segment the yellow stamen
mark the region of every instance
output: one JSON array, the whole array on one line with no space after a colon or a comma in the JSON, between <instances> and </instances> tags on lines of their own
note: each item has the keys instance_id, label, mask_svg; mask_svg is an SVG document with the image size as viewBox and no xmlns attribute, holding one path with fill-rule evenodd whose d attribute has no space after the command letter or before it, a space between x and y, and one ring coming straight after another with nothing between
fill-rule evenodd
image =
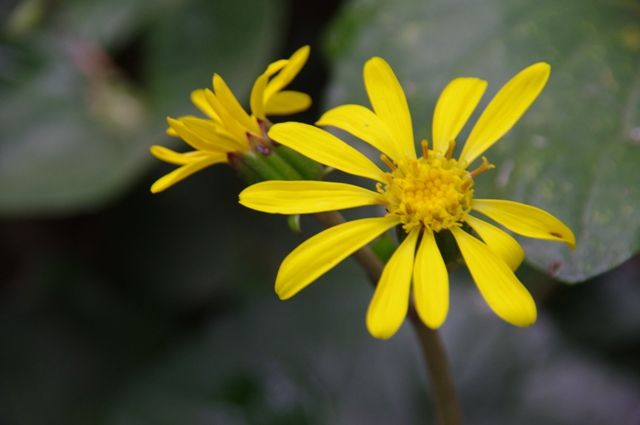
<instances>
[{"instance_id":1,"label":"yellow stamen","mask_svg":"<svg viewBox=\"0 0 640 425\"><path fill-rule=\"evenodd\" d=\"M396 167L392 160L390 158L383 154L381 154L380 157L381 160L387 165L391 172L395 171L396 169Z\"/></svg>"},{"instance_id":2,"label":"yellow stamen","mask_svg":"<svg viewBox=\"0 0 640 425\"><path fill-rule=\"evenodd\" d=\"M426 139L422 139L421 141L422 153L422 157L426 159L428 158L428 140Z\"/></svg>"},{"instance_id":3,"label":"yellow stamen","mask_svg":"<svg viewBox=\"0 0 640 425\"><path fill-rule=\"evenodd\" d=\"M465 179L461 185L460 188L463 190L468 190L471 186L473 184L473 180L470 176L469 178Z\"/></svg>"},{"instance_id":4,"label":"yellow stamen","mask_svg":"<svg viewBox=\"0 0 640 425\"><path fill-rule=\"evenodd\" d=\"M427 151L422 158L401 160L394 165L392 172L386 174L387 181L377 186L384 199L384 204L389 214L399 217L405 231L409 232L415 228L422 227L436 232L446 229L460 226L471 207L471 202L473 195L473 182L463 165L455 159L444 158L433 151Z\"/></svg>"},{"instance_id":5,"label":"yellow stamen","mask_svg":"<svg viewBox=\"0 0 640 425\"><path fill-rule=\"evenodd\" d=\"M491 169L495 168L495 166L488 161L487 158L483 156L482 159L482 163L475 169L470 172L471 177L475 178L477 176Z\"/></svg>"},{"instance_id":6,"label":"yellow stamen","mask_svg":"<svg viewBox=\"0 0 640 425\"><path fill-rule=\"evenodd\" d=\"M447 159L451 159L453 155L453 151L454 151L456 145L456 141L455 140L451 140L449 143L449 145L448 149L446 153L446 157Z\"/></svg>"}]
</instances>

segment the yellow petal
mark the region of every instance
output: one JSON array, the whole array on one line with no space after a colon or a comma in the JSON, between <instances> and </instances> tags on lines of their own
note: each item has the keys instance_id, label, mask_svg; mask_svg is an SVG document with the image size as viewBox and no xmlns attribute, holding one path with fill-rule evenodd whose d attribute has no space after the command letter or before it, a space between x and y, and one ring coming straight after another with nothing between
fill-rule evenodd
<instances>
[{"instance_id":1,"label":"yellow petal","mask_svg":"<svg viewBox=\"0 0 640 425\"><path fill-rule=\"evenodd\" d=\"M242 138L237 138L230 132L228 128L221 124L214 124L215 134L228 140L232 141L235 145L240 146L245 150L249 149L248 139L248 135L245 133Z\"/></svg>"},{"instance_id":2,"label":"yellow petal","mask_svg":"<svg viewBox=\"0 0 640 425\"><path fill-rule=\"evenodd\" d=\"M246 207L265 212L283 214L303 214L338 210L360 206L380 204L382 200L381 194L353 185L335 182L313 181L267 181L252 185L242 191L239 196L239 202Z\"/></svg>"},{"instance_id":3,"label":"yellow petal","mask_svg":"<svg viewBox=\"0 0 640 425\"><path fill-rule=\"evenodd\" d=\"M191 96L191 100L194 105L201 111L210 118L216 122L220 122L220 119L206 99L205 90L203 89L200 89L192 91Z\"/></svg>"},{"instance_id":4,"label":"yellow petal","mask_svg":"<svg viewBox=\"0 0 640 425\"><path fill-rule=\"evenodd\" d=\"M411 116L405 95L400 84L388 63L380 57L373 57L365 63L364 72L364 79L367 92L374 111L390 130L400 151L404 157L416 159Z\"/></svg>"},{"instance_id":5,"label":"yellow petal","mask_svg":"<svg viewBox=\"0 0 640 425\"><path fill-rule=\"evenodd\" d=\"M162 161L176 165L184 165L189 163L207 158L210 154L200 151L194 151L183 153L176 152L163 146L153 145L150 149L151 154Z\"/></svg>"},{"instance_id":6,"label":"yellow petal","mask_svg":"<svg viewBox=\"0 0 640 425\"><path fill-rule=\"evenodd\" d=\"M232 117L246 130L259 134L260 130L256 121L252 118L251 118L240 104L234 94L220 75L214 73L213 80L213 84L215 95Z\"/></svg>"},{"instance_id":7,"label":"yellow petal","mask_svg":"<svg viewBox=\"0 0 640 425\"><path fill-rule=\"evenodd\" d=\"M167 122L169 126L169 130L167 130L167 133L174 133L193 148L200 151L208 151L212 150L212 145L204 140L200 137L187 129L186 128L183 123L183 118L175 119L168 117Z\"/></svg>"},{"instance_id":8,"label":"yellow petal","mask_svg":"<svg viewBox=\"0 0 640 425\"><path fill-rule=\"evenodd\" d=\"M509 130L526 111L537 97L547 82L550 72L549 64L541 62L527 67L516 75L500 89L479 118L463 148L460 159L470 163L484 152Z\"/></svg>"},{"instance_id":9,"label":"yellow petal","mask_svg":"<svg viewBox=\"0 0 640 425\"><path fill-rule=\"evenodd\" d=\"M304 46L299 49L289 58L288 62L277 75L272 78L267 85L264 94L264 98L265 104L269 102L270 98L276 93L280 91L290 83L298 74L306 62L308 58L310 50L309 46Z\"/></svg>"},{"instance_id":10,"label":"yellow petal","mask_svg":"<svg viewBox=\"0 0 640 425\"><path fill-rule=\"evenodd\" d=\"M265 90L270 77L275 73L281 70L289 61L284 59L282 59L270 64L264 72L255 81L251 92L250 103L252 114L258 118L265 120L266 118L265 110L264 93Z\"/></svg>"},{"instance_id":11,"label":"yellow petal","mask_svg":"<svg viewBox=\"0 0 640 425\"><path fill-rule=\"evenodd\" d=\"M517 241L510 235L497 227L470 215L467 215L465 220L482 239L494 253L498 255L514 272L522 262L525 256L525 252Z\"/></svg>"},{"instance_id":12,"label":"yellow petal","mask_svg":"<svg viewBox=\"0 0 640 425\"><path fill-rule=\"evenodd\" d=\"M449 310L449 286L447 269L441 254L438 248L432 231L425 230L416 256L413 274L413 290L415 305L418 315L425 324L432 329L438 329L444 322Z\"/></svg>"},{"instance_id":13,"label":"yellow petal","mask_svg":"<svg viewBox=\"0 0 640 425\"><path fill-rule=\"evenodd\" d=\"M308 109L312 103L311 98L308 94L297 91L282 91L273 95L269 100L265 106L265 111L266 115L287 115L297 113Z\"/></svg>"},{"instance_id":14,"label":"yellow petal","mask_svg":"<svg viewBox=\"0 0 640 425\"><path fill-rule=\"evenodd\" d=\"M483 80L475 78L456 78L449 83L444 89L439 97L434 112L432 133L433 137L434 149L442 154L446 153L449 147L450 142L456 139L465 124L475 109L485 91L487 86L487 82Z\"/></svg>"},{"instance_id":15,"label":"yellow petal","mask_svg":"<svg viewBox=\"0 0 640 425\"><path fill-rule=\"evenodd\" d=\"M163 191L186 178L195 173L213 164L225 162L227 161L227 155L222 153L208 155L207 158L200 161L190 163L182 166L167 174L156 181L151 187L151 193L157 193Z\"/></svg>"},{"instance_id":16,"label":"yellow petal","mask_svg":"<svg viewBox=\"0 0 640 425\"><path fill-rule=\"evenodd\" d=\"M508 266L482 242L460 229L453 226L451 229L467 266L481 294L491 309L501 318L507 322L516 326L529 326L535 322L537 314L535 303L529 292L520 282Z\"/></svg>"},{"instance_id":17,"label":"yellow petal","mask_svg":"<svg viewBox=\"0 0 640 425\"><path fill-rule=\"evenodd\" d=\"M525 204L506 200L484 199L474 199L472 206L473 209L483 214L512 231L521 235L533 238L563 242L565 242L571 249L575 249L575 237L571 229L551 214L539 208Z\"/></svg>"},{"instance_id":18,"label":"yellow petal","mask_svg":"<svg viewBox=\"0 0 640 425\"><path fill-rule=\"evenodd\" d=\"M269 77L265 74L261 74L255 81L251 92L250 103L250 107L253 115L258 118L264 120L266 119L266 115L264 109L264 91Z\"/></svg>"},{"instance_id":19,"label":"yellow petal","mask_svg":"<svg viewBox=\"0 0 640 425\"><path fill-rule=\"evenodd\" d=\"M278 72L283 68L289 63L289 59L279 59L269 64L266 69L264 73L266 75L269 77L273 76L274 74Z\"/></svg>"},{"instance_id":20,"label":"yellow petal","mask_svg":"<svg viewBox=\"0 0 640 425\"><path fill-rule=\"evenodd\" d=\"M410 233L395 251L385 266L368 309L366 319L367 327L372 336L382 339L387 339L394 335L402 324L407 314L416 241L420 231L416 229Z\"/></svg>"},{"instance_id":21,"label":"yellow petal","mask_svg":"<svg viewBox=\"0 0 640 425\"><path fill-rule=\"evenodd\" d=\"M316 125L337 127L368 143L386 155L397 163L404 155L398 150L398 146L395 142L384 122L371 110L363 106L350 104L339 106L328 111L316 122Z\"/></svg>"},{"instance_id":22,"label":"yellow petal","mask_svg":"<svg viewBox=\"0 0 640 425\"><path fill-rule=\"evenodd\" d=\"M172 120L180 122L185 119L187 118L192 119L202 119L201 117L193 115L185 115L175 118L167 117L167 123L169 121L168 120ZM166 129L166 134L173 137L180 137L176 131L170 126Z\"/></svg>"},{"instance_id":23,"label":"yellow petal","mask_svg":"<svg viewBox=\"0 0 640 425\"><path fill-rule=\"evenodd\" d=\"M180 119L180 121L184 128L207 143L216 150L233 151L237 151L246 150L248 147L248 143L245 138L242 143L229 135L225 136L225 131L221 126L210 120L193 117L184 117Z\"/></svg>"},{"instance_id":24,"label":"yellow petal","mask_svg":"<svg viewBox=\"0 0 640 425\"><path fill-rule=\"evenodd\" d=\"M247 136L246 135L248 128L240 124L234 115L226 109L225 105L220 100L217 95L208 89L205 89L205 96L209 104L215 112L220 118L220 126L224 128L226 132L228 132L234 140L245 140Z\"/></svg>"},{"instance_id":25,"label":"yellow petal","mask_svg":"<svg viewBox=\"0 0 640 425\"><path fill-rule=\"evenodd\" d=\"M396 217L381 217L360 219L338 225L325 230L305 241L290 253L281 264L276 281L275 290L279 297L284 300L293 296L354 252L361 248L382 233L400 222Z\"/></svg>"},{"instance_id":26,"label":"yellow petal","mask_svg":"<svg viewBox=\"0 0 640 425\"><path fill-rule=\"evenodd\" d=\"M172 129L186 142L193 147L198 150L218 152L220 151L227 152L234 152L247 150L247 146L240 143L234 139L222 136L217 131L217 126L212 121L198 118L184 117L178 120L168 118L167 122Z\"/></svg>"},{"instance_id":27,"label":"yellow petal","mask_svg":"<svg viewBox=\"0 0 640 425\"><path fill-rule=\"evenodd\" d=\"M293 122L287 122L274 125L269 132L270 138L320 163L354 175L365 177L382 182L384 181L384 173L370 160L364 155L338 138L323 130L311 125Z\"/></svg>"}]
</instances>

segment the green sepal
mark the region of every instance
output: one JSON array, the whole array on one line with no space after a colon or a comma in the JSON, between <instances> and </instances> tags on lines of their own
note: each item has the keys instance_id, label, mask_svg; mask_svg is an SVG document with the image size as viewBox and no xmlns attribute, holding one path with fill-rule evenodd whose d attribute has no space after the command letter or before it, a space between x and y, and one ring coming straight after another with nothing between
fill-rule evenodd
<instances>
[{"instance_id":1,"label":"green sepal","mask_svg":"<svg viewBox=\"0 0 640 425\"><path fill-rule=\"evenodd\" d=\"M304 156L293 150L285 146L280 145L273 148L274 151L297 171L301 175L303 179L312 180L319 180L325 175L325 167L309 158Z\"/></svg>"},{"instance_id":2,"label":"green sepal","mask_svg":"<svg viewBox=\"0 0 640 425\"><path fill-rule=\"evenodd\" d=\"M258 176L258 181L273 180L281 180L285 179L276 168L266 160L264 155L260 153L250 151L243 154L239 157L239 161L254 173L254 174ZM246 183L250 184L251 182L245 180ZM240 172L239 167L235 168Z\"/></svg>"},{"instance_id":3,"label":"green sepal","mask_svg":"<svg viewBox=\"0 0 640 425\"><path fill-rule=\"evenodd\" d=\"M240 179L248 185L254 184L259 182L263 180L259 174L250 167L243 161L241 157L234 155L229 157L229 163L231 167L235 169Z\"/></svg>"},{"instance_id":4,"label":"green sepal","mask_svg":"<svg viewBox=\"0 0 640 425\"><path fill-rule=\"evenodd\" d=\"M297 215L291 215L287 217L287 223L289 227L292 232L299 235L302 234L300 219L300 214L295 214Z\"/></svg>"},{"instance_id":5,"label":"green sepal","mask_svg":"<svg viewBox=\"0 0 640 425\"><path fill-rule=\"evenodd\" d=\"M301 180L304 178L302 176L286 159L279 155L278 151L272 146L267 153L261 154L265 161L277 171L279 175L281 180Z\"/></svg>"},{"instance_id":6,"label":"green sepal","mask_svg":"<svg viewBox=\"0 0 640 425\"><path fill-rule=\"evenodd\" d=\"M387 233L385 233L374 242L371 247L374 253L383 263L387 262L397 247L397 245L391 236Z\"/></svg>"}]
</instances>

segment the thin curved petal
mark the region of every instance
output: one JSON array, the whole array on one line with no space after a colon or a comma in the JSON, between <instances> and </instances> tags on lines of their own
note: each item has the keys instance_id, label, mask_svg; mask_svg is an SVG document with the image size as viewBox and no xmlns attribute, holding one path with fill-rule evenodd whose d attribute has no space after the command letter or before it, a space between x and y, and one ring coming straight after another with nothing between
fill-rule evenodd
<instances>
[{"instance_id":1,"label":"thin curved petal","mask_svg":"<svg viewBox=\"0 0 640 425\"><path fill-rule=\"evenodd\" d=\"M269 77L273 76L274 74L278 72L282 69L289 63L289 59L279 59L269 64L263 74L265 74Z\"/></svg>"},{"instance_id":2,"label":"thin curved petal","mask_svg":"<svg viewBox=\"0 0 640 425\"><path fill-rule=\"evenodd\" d=\"M409 234L396 250L385 266L368 309L366 319L367 327L372 336L382 339L387 339L394 335L402 324L407 314L416 241L420 231L416 229Z\"/></svg>"},{"instance_id":3,"label":"thin curved petal","mask_svg":"<svg viewBox=\"0 0 640 425\"><path fill-rule=\"evenodd\" d=\"M264 92L269 78L267 74L262 74L256 79L252 88L250 99L250 107L253 115L258 118L264 120L266 119L266 116L264 108Z\"/></svg>"},{"instance_id":4,"label":"thin curved petal","mask_svg":"<svg viewBox=\"0 0 640 425\"><path fill-rule=\"evenodd\" d=\"M434 149L442 154L446 153L449 147L450 142L455 140L478 104L487 87L487 82L477 78L456 78L449 83L444 89L439 97L434 112L432 133L433 137Z\"/></svg>"},{"instance_id":5,"label":"thin curved petal","mask_svg":"<svg viewBox=\"0 0 640 425\"><path fill-rule=\"evenodd\" d=\"M186 128L183 123L184 118L176 119L168 117L167 122L169 126L167 133L179 137L185 142L193 148L200 151L212 151L212 144L204 140L199 136Z\"/></svg>"},{"instance_id":6,"label":"thin curved petal","mask_svg":"<svg viewBox=\"0 0 640 425\"><path fill-rule=\"evenodd\" d=\"M470 134L461 153L460 159L470 163L484 152L506 133L510 130L531 105L545 86L550 74L550 64L539 62L528 67L521 71L502 87L483 112Z\"/></svg>"},{"instance_id":7,"label":"thin curved petal","mask_svg":"<svg viewBox=\"0 0 640 425\"><path fill-rule=\"evenodd\" d=\"M310 96L305 93L297 91L280 91L273 95L265 105L265 115L287 115L297 113L308 109L311 105L312 101Z\"/></svg>"},{"instance_id":8,"label":"thin curved petal","mask_svg":"<svg viewBox=\"0 0 640 425\"><path fill-rule=\"evenodd\" d=\"M201 118L203 117L192 115L184 115L176 118L170 117L166 118L168 124L170 120L177 121L181 126L181 122L186 119L190 119L207 121L208 120ZM170 126L166 128L166 134L173 137L180 137L176 131Z\"/></svg>"},{"instance_id":9,"label":"thin curved petal","mask_svg":"<svg viewBox=\"0 0 640 425\"><path fill-rule=\"evenodd\" d=\"M512 231L521 235L533 238L563 242L567 244L569 248L574 249L576 243L575 236L569 227L549 213L539 208L525 204L513 201L492 199L473 199L472 209L477 211L483 214Z\"/></svg>"},{"instance_id":10,"label":"thin curved petal","mask_svg":"<svg viewBox=\"0 0 640 425\"><path fill-rule=\"evenodd\" d=\"M412 159L416 158L411 117L410 112L404 92L399 82L388 63L380 57L373 57L366 62L364 68L364 79L366 90L374 111L389 129L394 138L400 152L406 157Z\"/></svg>"},{"instance_id":11,"label":"thin curved petal","mask_svg":"<svg viewBox=\"0 0 640 425\"><path fill-rule=\"evenodd\" d=\"M227 152L244 151L248 147L239 143L234 139L225 137L217 133L217 127L212 121L198 118L185 117L177 120L168 117L167 121L170 127L187 143L198 150L219 152L220 151Z\"/></svg>"},{"instance_id":12,"label":"thin curved petal","mask_svg":"<svg viewBox=\"0 0 640 425\"><path fill-rule=\"evenodd\" d=\"M425 230L416 255L413 273L413 291L416 310L422 321L431 329L437 329L443 324L447 316L449 308L449 285L447 268L437 245L432 231Z\"/></svg>"},{"instance_id":13,"label":"thin curved petal","mask_svg":"<svg viewBox=\"0 0 640 425\"><path fill-rule=\"evenodd\" d=\"M214 74L213 79L213 85L216 97L233 118L245 129L258 134L260 130L256 121L248 115L222 77L218 74Z\"/></svg>"},{"instance_id":14,"label":"thin curved petal","mask_svg":"<svg viewBox=\"0 0 640 425\"><path fill-rule=\"evenodd\" d=\"M488 246L459 228L453 227L451 230L469 270L481 294L491 309L501 318L511 324L522 327L529 326L536 321L537 313L535 303L529 292L520 282L511 270Z\"/></svg>"},{"instance_id":15,"label":"thin curved petal","mask_svg":"<svg viewBox=\"0 0 640 425\"><path fill-rule=\"evenodd\" d=\"M226 136L222 135L225 133L224 128L210 120L189 117L180 118L180 122L185 129L198 137L217 150L226 151L235 151L246 150L248 147L248 142L241 143L230 135Z\"/></svg>"},{"instance_id":16,"label":"thin curved petal","mask_svg":"<svg viewBox=\"0 0 640 425\"><path fill-rule=\"evenodd\" d=\"M265 109L264 94L266 87L270 77L277 72L279 72L289 61L285 59L281 59L270 64L262 74L255 80L250 97L250 106L253 115L263 120L266 119Z\"/></svg>"},{"instance_id":17,"label":"thin curved petal","mask_svg":"<svg viewBox=\"0 0 640 425\"><path fill-rule=\"evenodd\" d=\"M159 145L152 145L150 149L151 154L158 159L165 162L176 165L185 165L192 162L204 159L210 156L209 152L195 151L180 153Z\"/></svg>"},{"instance_id":18,"label":"thin curved petal","mask_svg":"<svg viewBox=\"0 0 640 425\"><path fill-rule=\"evenodd\" d=\"M210 118L214 121L219 123L220 119L219 117L208 102L206 98L205 91L204 89L198 89L191 92L191 101L199 110Z\"/></svg>"},{"instance_id":19,"label":"thin curved petal","mask_svg":"<svg viewBox=\"0 0 640 425\"><path fill-rule=\"evenodd\" d=\"M215 93L208 89L205 89L205 98L215 112L220 118L220 127L223 127L226 132L235 140L242 140L246 139L247 128L241 125L235 117L226 108Z\"/></svg>"},{"instance_id":20,"label":"thin curved petal","mask_svg":"<svg viewBox=\"0 0 640 425\"><path fill-rule=\"evenodd\" d=\"M397 146L386 125L374 112L364 106L358 105L350 104L336 107L323 114L316 124L322 126L331 126L345 131L366 142L386 155L397 163L403 157Z\"/></svg>"},{"instance_id":21,"label":"thin curved petal","mask_svg":"<svg viewBox=\"0 0 640 425\"><path fill-rule=\"evenodd\" d=\"M396 217L383 217L369 218L351 221L327 229L305 241L290 253L281 264L276 280L275 289L279 297L284 300L293 296L347 257L390 228L400 223Z\"/></svg>"},{"instance_id":22,"label":"thin curved petal","mask_svg":"<svg viewBox=\"0 0 640 425\"><path fill-rule=\"evenodd\" d=\"M239 194L239 202L246 207L269 213L288 214L304 214L338 210L368 205L380 204L382 200L381 194L353 185L335 182L315 181L265 181L248 187Z\"/></svg>"},{"instance_id":23,"label":"thin curved petal","mask_svg":"<svg viewBox=\"0 0 640 425\"><path fill-rule=\"evenodd\" d=\"M268 103L271 97L276 93L280 91L290 83L297 75L305 64L309 56L310 50L309 46L305 45L292 54L287 63L278 74L273 77L268 83L264 93L264 99L265 103Z\"/></svg>"},{"instance_id":24,"label":"thin curved petal","mask_svg":"<svg viewBox=\"0 0 640 425\"><path fill-rule=\"evenodd\" d=\"M173 137L179 137L178 133L173 129L174 128L169 127L166 130L166 134Z\"/></svg>"},{"instance_id":25,"label":"thin curved petal","mask_svg":"<svg viewBox=\"0 0 640 425\"><path fill-rule=\"evenodd\" d=\"M384 182L384 173L371 161L364 155L338 138L323 130L308 124L292 122L287 122L273 125L268 134L270 138L318 162L351 174L369 178L380 182Z\"/></svg>"},{"instance_id":26,"label":"thin curved petal","mask_svg":"<svg viewBox=\"0 0 640 425\"><path fill-rule=\"evenodd\" d=\"M157 193L165 190L188 177L197 172L213 164L225 162L227 161L227 155L222 153L211 154L205 159L187 164L180 167L160 178L154 182L151 188L151 193Z\"/></svg>"},{"instance_id":27,"label":"thin curved petal","mask_svg":"<svg viewBox=\"0 0 640 425\"><path fill-rule=\"evenodd\" d=\"M477 233L493 252L503 259L511 269L515 271L523 261L525 256L525 252L517 241L512 236L495 226L468 214L465 220L471 227Z\"/></svg>"}]
</instances>

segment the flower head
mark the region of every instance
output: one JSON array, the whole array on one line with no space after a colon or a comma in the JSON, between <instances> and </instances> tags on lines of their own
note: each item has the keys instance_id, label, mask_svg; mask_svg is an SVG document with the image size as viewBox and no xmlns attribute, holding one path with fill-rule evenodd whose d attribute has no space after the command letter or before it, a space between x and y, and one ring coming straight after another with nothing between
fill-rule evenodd
<instances>
[{"instance_id":1,"label":"flower head","mask_svg":"<svg viewBox=\"0 0 640 425\"><path fill-rule=\"evenodd\" d=\"M192 174L204 168L217 163L228 163L230 154L242 154L248 152L267 141L266 132L269 123L267 116L293 114L307 109L311 103L310 97L305 93L283 89L295 78L306 62L309 54L309 46L304 46L298 50L288 59L282 59L271 63L255 81L251 92L250 101L251 114L247 113L220 75L214 74L212 80L213 89L201 89L193 91L191 95L192 103L207 117L184 116L176 119L172 118L167 119L169 126L167 133L172 136L179 137L195 150L184 153L179 153L165 147L156 145L151 147L151 153L158 159L180 167L160 178L150 187L153 193L163 191Z\"/></svg>"},{"instance_id":2,"label":"flower head","mask_svg":"<svg viewBox=\"0 0 640 425\"><path fill-rule=\"evenodd\" d=\"M498 92L478 119L458 157L454 158L455 139L476 107L487 86L485 81L475 78L456 78L447 85L438 99L433 118L433 146L423 139L419 153L415 149L411 118L404 93L392 70L383 59L374 57L364 65L364 81L373 110L357 105L343 105L326 112L316 124L345 130L378 149L388 170L384 171L360 152L326 131L313 126L292 122L274 125L268 133L272 139L326 165L375 182L375 191L346 183L315 181L270 181L251 186L240 194L240 202L248 207L272 213L291 214L320 212L369 205L383 205L387 213L382 217L359 219L332 227L307 240L288 255L280 267L276 281L276 291L283 300L291 297L345 258L394 226L401 226L406 235L385 266L367 313L367 328L377 338L390 338L400 327L407 313L411 288L416 309L423 322L431 328L437 328L445 321L449 305L448 273L435 237L439 232L451 232L477 286L489 306L499 317L516 326L527 326L536 321L536 307L532 297L513 272L524 258L524 252L513 236L474 215L478 212L516 233L530 237L564 242L571 247L575 247L575 237L569 228L550 214L535 207L511 201L475 198L474 178L493 167L486 158L470 171L469 166L512 127L537 97L548 79L550 68L547 63L536 63L519 72Z\"/></svg>"}]
</instances>

